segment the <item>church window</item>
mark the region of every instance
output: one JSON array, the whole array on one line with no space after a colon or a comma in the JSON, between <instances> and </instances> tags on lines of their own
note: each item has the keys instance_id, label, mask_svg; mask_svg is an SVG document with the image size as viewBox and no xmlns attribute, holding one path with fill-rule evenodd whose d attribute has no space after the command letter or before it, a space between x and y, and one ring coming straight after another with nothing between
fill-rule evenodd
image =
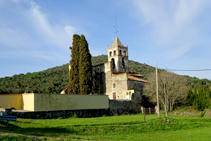
<instances>
[{"instance_id":1,"label":"church window","mask_svg":"<svg viewBox=\"0 0 211 141\"><path fill-rule=\"evenodd\" d=\"M122 63L123 69L125 66L124 57L123 59L122 57Z\"/></svg>"},{"instance_id":2,"label":"church window","mask_svg":"<svg viewBox=\"0 0 211 141\"><path fill-rule=\"evenodd\" d=\"M120 49L119 51L119 55L122 55L122 51Z\"/></svg>"},{"instance_id":3,"label":"church window","mask_svg":"<svg viewBox=\"0 0 211 141\"><path fill-rule=\"evenodd\" d=\"M123 51L123 55L126 56L126 51Z\"/></svg>"},{"instance_id":4,"label":"church window","mask_svg":"<svg viewBox=\"0 0 211 141\"><path fill-rule=\"evenodd\" d=\"M113 84L113 88L116 88L116 84L114 82Z\"/></svg>"},{"instance_id":5,"label":"church window","mask_svg":"<svg viewBox=\"0 0 211 141\"><path fill-rule=\"evenodd\" d=\"M112 56L112 52L110 52L110 56Z\"/></svg>"},{"instance_id":6,"label":"church window","mask_svg":"<svg viewBox=\"0 0 211 141\"><path fill-rule=\"evenodd\" d=\"M114 51L114 55L116 55L116 51Z\"/></svg>"},{"instance_id":7,"label":"church window","mask_svg":"<svg viewBox=\"0 0 211 141\"><path fill-rule=\"evenodd\" d=\"M112 67L114 70L115 66L115 61L113 57L111 61L112 61Z\"/></svg>"}]
</instances>

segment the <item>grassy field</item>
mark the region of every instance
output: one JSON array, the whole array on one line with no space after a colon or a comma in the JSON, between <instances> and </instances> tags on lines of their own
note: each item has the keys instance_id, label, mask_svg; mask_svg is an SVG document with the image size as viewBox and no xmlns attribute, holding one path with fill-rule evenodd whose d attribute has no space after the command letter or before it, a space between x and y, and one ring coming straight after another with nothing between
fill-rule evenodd
<instances>
[{"instance_id":1,"label":"grassy field","mask_svg":"<svg viewBox=\"0 0 211 141\"><path fill-rule=\"evenodd\" d=\"M15 122L8 122L10 123L8 127L5 126L7 122L0 121L0 140L15 140L13 141L20 140L32 140L36 141L45 140L148 140L168 141L171 140L175 141L186 140L194 140L196 141L201 140L205 141L207 140L211 140L211 117L189 116L169 116L170 123L166 123L164 116L158 119L157 115L146 115L146 124L144 121L144 114L139 114L135 115L128 115L107 117L89 118L76 118L74 117L66 119L45 119L41 120L27 119L19 119Z\"/></svg>"}]
</instances>

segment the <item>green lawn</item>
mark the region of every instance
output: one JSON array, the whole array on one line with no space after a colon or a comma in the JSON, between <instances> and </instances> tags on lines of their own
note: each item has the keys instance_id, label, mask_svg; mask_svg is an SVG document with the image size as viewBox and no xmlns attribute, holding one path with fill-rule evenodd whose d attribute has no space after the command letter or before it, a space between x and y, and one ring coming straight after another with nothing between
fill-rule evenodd
<instances>
[{"instance_id":1,"label":"green lawn","mask_svg":"<svg viewBox=\"0 0 211 141\"><path fill-rule=\"evenodd\" d=\"M211 118L207 117L191 116L192 117L184 116L170 116L170 123L165 123L164 116L158 119L157 115L146 115L146 123L144 123L143 114L138 114L136 115L113 116L109 117L87 118L79 118L57 119L49 119L37 120L31 119L20 119L18 118L16 122L8 122L10 123L8 127L4 126L6 122L0 122L0 140L33 140L37 141L42 140L148 140L158 140L163 141L176 140L180 141L181 140L204 140L211 140Z\"/></svg>"}]
</instances>

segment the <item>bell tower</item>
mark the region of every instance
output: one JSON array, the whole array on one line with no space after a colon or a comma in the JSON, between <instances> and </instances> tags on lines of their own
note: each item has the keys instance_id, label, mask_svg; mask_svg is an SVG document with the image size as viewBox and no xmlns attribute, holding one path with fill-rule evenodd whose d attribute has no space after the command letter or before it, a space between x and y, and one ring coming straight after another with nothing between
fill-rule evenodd
<instances>
[{"instance_id":1,"label":"bell tower","mask_svg":"<svg viewBox=\"0 0 211 141\"><path fill-rule=\"evenodd\" d=\"M116 35L116 37L111 47L107 47L108 55L108 61L111 61L112 65L112 70L120 73L127 72L129 72L128 57L128 46L123 46L118 37Z\"/></svg>"}]
</instances>

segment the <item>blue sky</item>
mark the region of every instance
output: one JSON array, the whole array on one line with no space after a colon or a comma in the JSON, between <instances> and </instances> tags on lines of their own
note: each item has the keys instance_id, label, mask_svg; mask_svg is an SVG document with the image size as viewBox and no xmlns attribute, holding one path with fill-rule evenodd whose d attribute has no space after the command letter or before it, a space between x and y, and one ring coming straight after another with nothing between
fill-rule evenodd
<instances>
[{"instance_id":1,"label":"blue sky","mask_svg":"<svg viewBox=\"0 0 211 141\"><path fill-rule=\"evenodd\" d=\"M72 44L72 34L84 34L88 42L92 56L97 56L103 54L107 54L107 46L111 46L116 35L114 27L115 25L115 13L118 30L118 36L123 45L128 45L129 55L128 59L154 66L157 59L159 69L160 68L187 70L211 69L211 20L210 16L211 10L211 0L61 0L0 0L0 77L11 76L15 74L40 71L57 66L68 63L70 59L70 52L69 48ZM193 76L200 78L206 78L211 80L211 71L189 71L185 72L174 72L179 74Z\"/></svg>"}]
</instances>

